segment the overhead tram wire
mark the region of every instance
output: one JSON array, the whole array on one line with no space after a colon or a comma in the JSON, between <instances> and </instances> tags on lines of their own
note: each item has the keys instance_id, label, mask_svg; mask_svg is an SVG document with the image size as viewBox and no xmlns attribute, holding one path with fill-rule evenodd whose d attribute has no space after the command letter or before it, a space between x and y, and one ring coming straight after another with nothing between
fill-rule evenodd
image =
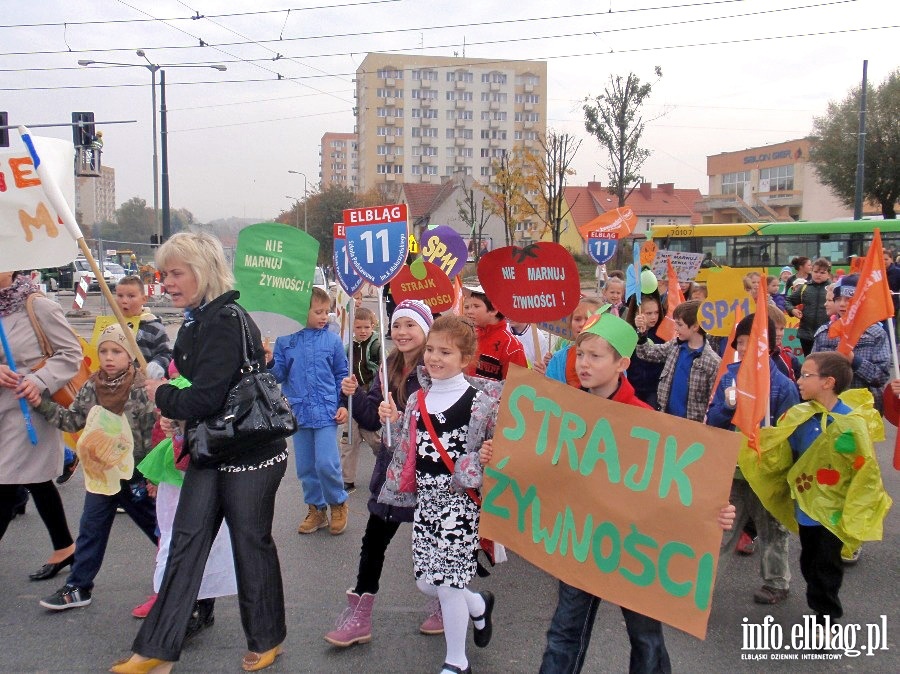
<instances>
[{"instance_id":1,"label":"overhead tram wire","mask_svg":"<svg viewBox=\"0 0 900 674\"><path fill-rule=\"evenodd\" d=\"M350 33L319 35L267 40L262 40L259 42L281 43L295 41L304 41L385 35L407 32L425 32L429 31L545 21L636 13L636 12L690 9L700 7L737 3L745 0L712 0L700 2L644 8L634 8L563 15L494 20L436 26L432 25L407 28L398 28ZM84 52L95 53L126 51L134 51L134 47L121 48L90 49L82 50L62 50L0 53L0 56L45 55L71 54ZM156 50L167 49L198 49L201 45L174 45L172 46L145 46L141 48ZM223 47L242 46L248 44L246 41L202 46Z\"/></svg>"},{"instance_id":2,"label":"overhead tram wire","mask_svg":"<svg viewBox=\"0 0 900 674\"><path fill-rule=\"evenodd\" d=\"M900 25L890 25L815 32L775 36L766 36L751 38L743 38L725 41L641 47L611 51L590 52L545 56L535 56L532 60L545 60L550 61L558 59L576 58L668 50L750 43L824 36L829 35L840 35L873 31L898 29ZM131 88L145 85L136 83L127 83L114 85L68 85L37 87L0 87L0 91L34 91L75 90L97 88ZM240 80L226 80L167 83L167 87L206 84L230 84L268 82L277 81L270 78L251 78ZM295 77L281 77L286 80L322 79L333 75L307 75ZM506 62L509 59L500 59L492 60L479 59L471 61L472 66ZM434 66L435 69L444 69L465 67L466 61L462 59L452 65L444 66ZM349 76L356 75L354 71L340 74Z\"/></svg>"},{"instance_id":3,"label":"overhead tram wire","mask_svg":"<svg viewBox=\"0 0 900 674\"><path fill-rule=\"evenodd\" d=\"M833 0L828 2L790 7L783 7L744 13L701 18L655 24L586 31L574 33L499 39L472 42L467 40L465 46L470 47L521 42L581 37L668 27L722 20L738 19L781 12L821 8L836 5L851 3L858 0ZM359 49L351 52L339 52L293 56L277 55L282 59L289 60L342 57L359 53ZM63 66L56 68L38 68L0 69L0 72L16 72L66 70L78 68ZM225 60L219 59L215 63L251 63L257 61L270 61L274 58L245 59ZM462 46L459 42L429 46L428 50L447 49ZM422 46L417 45L409 47L396 48L391 51L395 52L420 51ZM247 44L256 44L267 49L264 44L257 41L252 41ZM207 65L207 62L196 62L191 65ZM300 64L313 69L316 69L306 64Z\"/></svg>"},{"instance_id":4,"label":"overhead tram wire","mask_svg":"<svg viewBox=\"0 0 900 674\"><path fill-rule=\"evenodd\" d=\"M326 5L292 8L288 8L219 14L194 15L190 16L165 18L164 21L189 21L204 18L228 18L248 16L285 13L327 9L336 9L398 2L402 0L365 0L363 1L332 5ZM161 20L153 18L131 18L126 19L91 20L62 22L52 22L0 25L0 29L13 28L62 27L67 26L98 25L151 22Z\"/></svg>"},{"instance_id":5,"label":"overhead tram wire","mask_svg":"<svg viewBox=\"0 0 900 674\"><path fill-rule=\"evenodd\" d=\"M254 62L248 61L232 53L214 45L205 45L216 51L220 52L256 68L275 75L279 80L284 79L293 79L286 77L279 72L273 70ZM293 83L299 86L311 89L321 94L332 96L343 102L352 103L349 99L344 98L330 94L304 82L294 81ZM159 20L163 24L197 40L202 44L204 41L198 36L196 36L164 20ZM119 3L151 18L152 15L141 9L133 6L122 0L118 0ZM340 77L336 75L326 74L330 77Z\"/></svg>"}]
</instances>

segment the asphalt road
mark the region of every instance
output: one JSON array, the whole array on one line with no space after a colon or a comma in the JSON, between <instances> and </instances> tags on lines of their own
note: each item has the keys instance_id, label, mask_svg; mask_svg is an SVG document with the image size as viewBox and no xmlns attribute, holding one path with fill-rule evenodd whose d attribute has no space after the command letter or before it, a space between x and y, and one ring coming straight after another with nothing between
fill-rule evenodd
<instances>
[{"instance_id":1,"label":"asphalt road","mask_svg":"<svg viewBox=\"0 0 900 674\"><path fill-rule=\"evenodd\" d=\"M354 583L360 542L366 519L366 488L351 495L350 524L342 536L330 536L326 530L300 537L295 530L305 512L298 480L290 467L278 494L274 527L285 585L288 625L285 653L268 672L363 672L367 674L438 671L444 655L444 638L418 635L417 628L424 615L425 599L414 586L410 548L411 527L403 526L391 546L375 607L374 642L342 650L331 647L322 638L345 605L344 591ZM25 516L15 519L0 545L0 672L99 672L127 653L140 623L129 612L150 593L155 551L126 515L118 515L91 606L54 613L39 607L38 601L64 584L64 573L52 581L30 582L27 575L43 563L50 547L45 530L31 503ZM673 628L665 629L674 672L900 672L900 576L900 525L895 511L886 520L884 542L866 544L859 565L847 569L841 595L845 610L844 623L863 624L876 623L886 616L888 648L873 655L822 661L742 660L742 622L762 623L768 615L788 633L807 611L798 561L799 544L792 540L791 561L794 583L788 600L772 608L752 604L752 593L758 586L758 558L730 556L720 574L706 640L700 641ZM468 653L475 673L537 672L545 640L545 632L557 600L555 579L513 555L509 562L497 568L490 578L475 580L474 589L491 589L497 597L494 637L488 649L476 649L469 638ZM246 649L234 596L217 600L216 623L188 645L175 672L239 672L241 656ZM604 602L599 611L584 672L627 672L628 642L619 608ZM77 531L83 496L83 481L81 471L60 489L74 536ZM896 428L888 427L889 439L877 447L887 489L895 500L900 496L900 478L890 465ZM357 484L364 485L373 465L372 455L364 450Z\"/></svg>"}]
</instances>

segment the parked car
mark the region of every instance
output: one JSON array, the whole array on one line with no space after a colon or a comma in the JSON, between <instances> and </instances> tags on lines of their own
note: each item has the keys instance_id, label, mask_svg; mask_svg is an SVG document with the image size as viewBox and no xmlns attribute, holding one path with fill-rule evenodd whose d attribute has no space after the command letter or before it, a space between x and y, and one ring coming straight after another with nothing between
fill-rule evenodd
<instances>
[{"instance_id":1,"label":"parked car","mask_svg":"<svg viewBox=\"0 0 900 674\"><path fill-rule=\"evenodd\" d=\"M73 273L72 274L72 288L76 287L80 282L82 277L86 276L90 276L91 280L88 290L99 290L100 286L99 282L95 276L86 258L77 258L72 264ZM104 272L104 278L108 285L112 286L111 279L111 275L108 267Z\"/></svg>"},{"instance_id":2,"label":"parked car","mask_svg":"<svg viewBox=\"0 0 900 674\"><path fill-rule=\"evenodd\" d=\"M104 270L109 273L109 279L108 283L111 288L118 284L125 276L129 275L129 272L120 264L113 262L104 262Z\"/></svg>"}]
</instances>

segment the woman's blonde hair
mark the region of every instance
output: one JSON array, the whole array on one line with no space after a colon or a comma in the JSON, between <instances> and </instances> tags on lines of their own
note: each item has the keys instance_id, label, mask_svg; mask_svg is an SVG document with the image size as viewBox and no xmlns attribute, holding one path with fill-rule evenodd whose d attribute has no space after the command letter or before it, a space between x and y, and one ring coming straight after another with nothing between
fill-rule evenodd
<instances>
[{"instance_id":1,"label":"woman's blonde hair","mask_svg":"<svg viewBox=\"0 0 900 674\"><path fill-rule=\"evenodd\" d=\"M155 257L157 267L161 270L166 270L175 260L184 263L194 275L198 286L197 296L190 301L210 301L234 288L234 276L226 259L222 245L218 238L204 232L179 232L163 243L157 251Z\"/></svg>"}]
</instances>

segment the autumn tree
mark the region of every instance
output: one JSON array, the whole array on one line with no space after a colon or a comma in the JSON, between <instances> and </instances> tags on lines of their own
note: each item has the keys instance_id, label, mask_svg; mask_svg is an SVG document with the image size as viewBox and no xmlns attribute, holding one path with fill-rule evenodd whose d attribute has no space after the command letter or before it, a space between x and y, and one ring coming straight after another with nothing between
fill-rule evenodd
<instances>
[{"instance_id":1,"label":"autumn tree","mask_svg":"<svg viewBox=\"0 0 900 674\"><path fill-rule=\"evenodd\" d=\"M630 72L626 77L611 75L603 93L593 98L586 97L583 107L586 131L595 137L607 153L608 163L609 192L618 196L618 207L624 206L627 197L634 188L644 180L639 170L650 155L650 151L641 147L641 140L645 127L642 106L651 93L653 87L663 75L658 65L654 70L657 80L653 83L642 83L636 74Z\"/></svg>"},{"instance_id":2,"label":"autumn tree","mask_svg":"<svg viewBox=\"0 0 900 674\"><path fill-rule=\"evenodd\" d=\"M304 201L296 202L291 209L280 213L275 221L294 226L298 224L302 229L305 215L308 234L320 242L319 255L319 263L330 263L333 256L333 225L343 221L343 209L380 205L384 204L378 192L372 191L362 194L358 194L343 186L334 184L323 190L307 195L304 214Z\"/></svg>"},{"instance_id":3,"label":"autumn tree","mask_svg":"<svg viewBox=\"0 0 900 674\"><path fill-rule=\"evenodd\" d=\"M900 69L892 72L880 86L867 85L866 126L863 193L864 198L877 202L885 219L896 219L896 205L900 196L900 94ZM829 102L825 115L814 118L810 159L821 181L830 188L839 199L852 208L855 200L860 99L861 86L851 90L841 102Z\"/></svg>"},{"instance_id":4,"label":"autumn tree","mask_svg":"<svg viewBox=\"0 0 900 674\"><path fill-rule=\"evenodd\" d=\"M524 151L524 168L526 195L532 197L525 202L528 212L543 224L543 230L550 232L553 242L559 243L563 228L562 223L574 204L566 204L564 190L569 177L576 172L570 167L583 141L569 134L551 131L539 139L540 150L528 150Z\"/></svg>"},{"instance_id":5,"label":"autumn tree","mask_svg":"<svg viewBox=\"0 0 900 674\"><path fill-rule=\"evenodd\" d=\"M506 246L512 245L515 239L515 232L519 223L527 217L525 206L526 179L523 169L524 165L521 152L506 152L499 158L492 161L491 170L492 178L481 186L488 198L483 202L489 213L501 219L504 225L505 241Z\"/></svg>"},{"instance_id":6,"label":"autumn tree","mask_svg":"<svg viewBox=\"0 0 900 674\"><path fill-rule=\"evenodd\" d=\"M146 200L139 197L133 197L120 205L116 212L116 222L104 225L102 229L103 237L108 240L149 243L151 235L158 233L154 209L147 206Z\"/></svg>"},{"instance_id":7,"label":"autumn tree","mask_svg":"<svg viewBox=\"0 0 900 674\"><path fill-rule=\"evenodd\" d=\"M481 245L485 228L489 221L492 213L489 203L489 198L484 196L479 187L471 178L467 177L465 182L461 185L463 193L463 198L457 200L458 215L461 221L466 224L471 236L470 246L475 263L481 258Z\"/></svg>"}]
</instances>

